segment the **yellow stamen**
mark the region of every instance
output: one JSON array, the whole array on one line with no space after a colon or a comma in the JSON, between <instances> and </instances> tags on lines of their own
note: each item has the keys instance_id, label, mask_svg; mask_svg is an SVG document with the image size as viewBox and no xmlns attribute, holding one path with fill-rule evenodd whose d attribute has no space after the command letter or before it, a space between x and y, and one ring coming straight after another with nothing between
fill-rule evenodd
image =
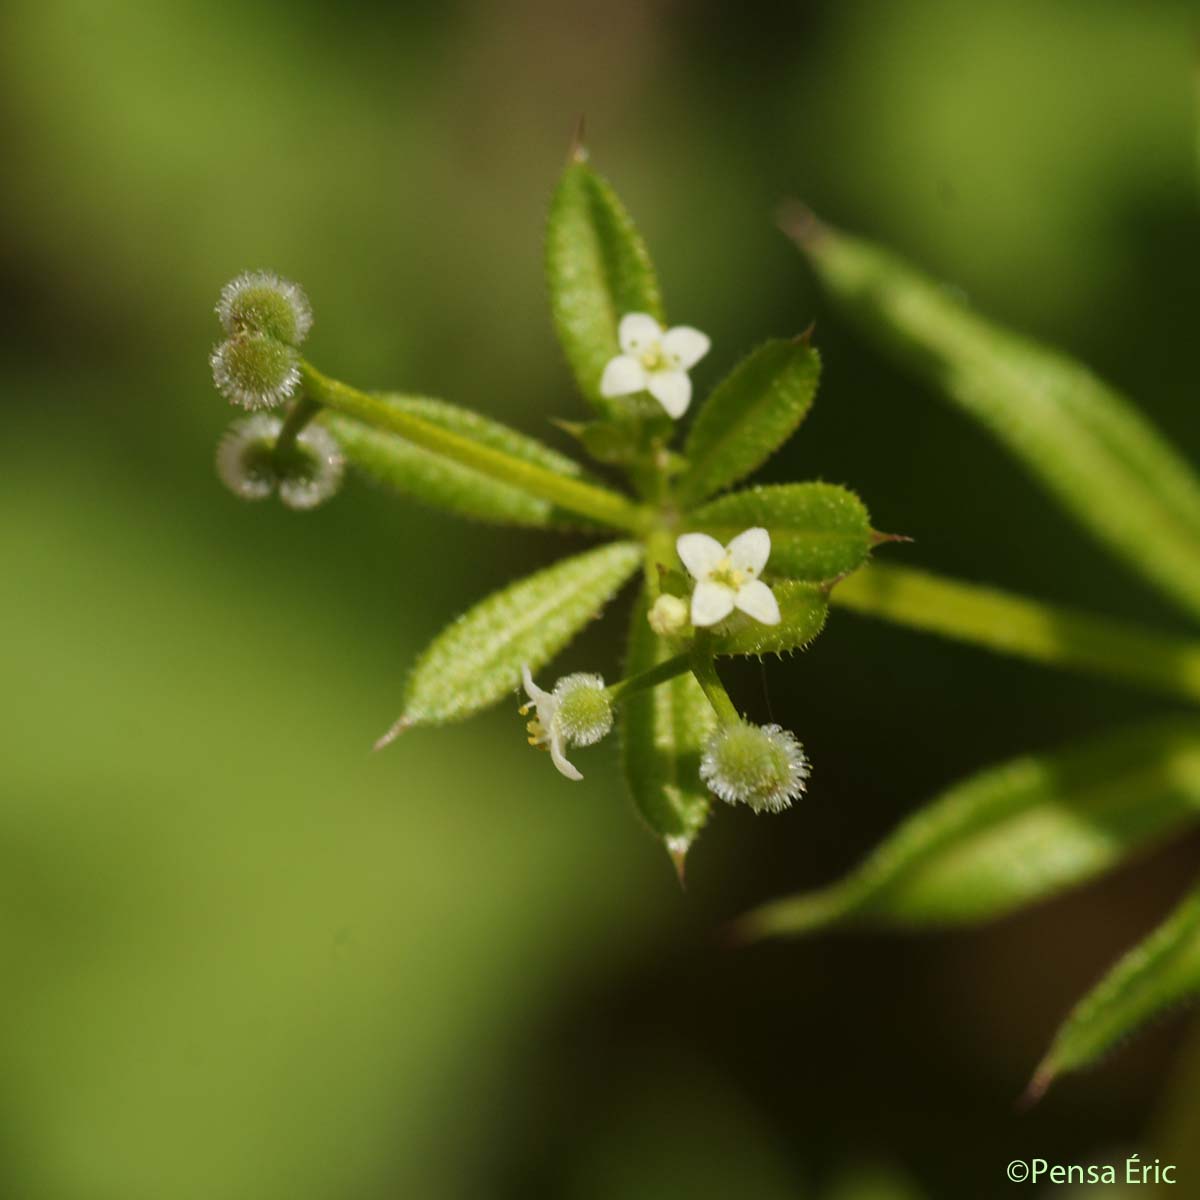
<instances>
[{"instance_id":1,"label":"yellow stamen","mask_svg":"<svg viewBox=\"0 0 1200 1200\"><path fill-rule=\"evenodd\" d=\"M715 566L709 576L712 581L737 589L741 587L746 581L746 573L733 568L728 554Z\"/></svg>"}]
</instances>

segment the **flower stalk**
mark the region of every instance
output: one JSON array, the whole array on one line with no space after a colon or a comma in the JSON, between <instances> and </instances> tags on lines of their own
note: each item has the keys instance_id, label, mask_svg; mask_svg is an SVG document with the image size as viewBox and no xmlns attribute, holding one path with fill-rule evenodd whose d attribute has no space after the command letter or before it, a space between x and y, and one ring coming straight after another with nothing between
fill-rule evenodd
<instances>
[{"instance_id":1,"label":"flower stalk","mask_svg":"<svg viewBox=\"0 0 1200 1200\"><path fill-rule=\"evenodd\" d=\"M556 506L610 527L638 534L645 533L655 518L652 513L609 489L565 476L470 441L410 413L398 411L379 398L323 375L307 362L301 362L301 376L306 395L315 402L334 411L395 434L420 447L442 455L484 475L519 488Z\"/></svg>"},{"instance_id":2,"label":"flower stalk","mask_svg":"<svg viewBox=\"0 0 1200 1200\"><path fill-rule=\"evenodd\" d=\"M742 719L718 675L708 635L702 631L698 631L693 646L691 657L691 670L722 725L735 725Z\"/></svg>"},{"instance_id":3,"label":"flower stalk","mask_svg":"<svg viewBox=\"0 0 1200 1200\"><path fill-rule=\"evenodd\" d=\"M692 669L692 660L688 653L680 653L647 670L619 681L606 689L613 704L617 705L632 695L655 687L687 672Z\"/></svg>"},{"instance_id":4,"label":"flower stalk","mask_svg":"<svg viewBox=\"0 0 1200 1200\"><path fill-rule=\"evenodd\" d=\"M303 393L293 404L284 420L274 446L274 455L277 462L283 461L294 447L298 436L320 411L320 405Z\"/></svg>"}]
</instances>

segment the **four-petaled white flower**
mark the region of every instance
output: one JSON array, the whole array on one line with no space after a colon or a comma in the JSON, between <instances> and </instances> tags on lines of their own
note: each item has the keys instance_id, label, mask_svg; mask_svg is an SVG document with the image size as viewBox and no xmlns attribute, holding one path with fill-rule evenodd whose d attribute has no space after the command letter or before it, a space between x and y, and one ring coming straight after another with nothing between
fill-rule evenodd
<instances>
[{"instance_id":1,"label":"four-petaled white flower","mask_svg":"<svg viewBox=\"0 0 1200 1200\"><path fill-rule=\"evenodd\" d=\"M770 537L766 528L754 527L739 534L726 546L704 533L687 533L677 539L677 553L696 583L691 600L691 621L697 627L715 625L736 609L765 624L774 625L782 619L774 593L759 577L770 555Z\"/></svg>"},{"instance_id":2,"label":"four-petaled white flower","mask_svg":"<svg viewBox=\"0 0 1200 1200\"><path fill-rule=\"evenodd\" d=\"M620 320L618 339L622 353L609 361L605 368L600 385L601 395L610 398L648 391L663 407L672 418L679 419L690 405L692 388L688 372L710 349L710 338L692 327L678 326L665 330L652 316L642 313L629 313Z\"/></svg>"}]
</instances>

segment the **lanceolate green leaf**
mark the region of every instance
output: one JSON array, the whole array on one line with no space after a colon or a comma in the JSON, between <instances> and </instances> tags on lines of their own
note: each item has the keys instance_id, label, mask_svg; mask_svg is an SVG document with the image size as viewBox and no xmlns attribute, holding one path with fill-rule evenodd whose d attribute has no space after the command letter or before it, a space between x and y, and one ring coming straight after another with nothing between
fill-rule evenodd
<instances>
[{"instance_id":1,"label":"lanceolate green leaf","mask_svg":"<svg viewBox=\"0 0 1200 1200\"><path fill-rule=\"evenodd\" d=\"M565 169L551 203L546 240L546 270L552 316L559 339L581 392L603 413L621 412L622 403L601 397L599 385L606 363L620 352L617 337L618 322L626 313L643 312L663 321L662 298L649 254L629 215L607 182L578 156Z\"/></svg>"},{"instance_id":2,"label":"lanceolate green leaf","mask_svg":"<svg viewBox=\"0 0 1200 1200\"><path fill-rule=\"evenodd\" d=\"M480 520L540 527L582 525L584 520L557 508L548 501L387 432L328 411L321 418L338 439L349 461L365 476L427 504ZM535 440L473 412L434 399L391 394L381 397L389 406L528 463L543 467L567 478L584 478L585 474L579 464Z\"/></svg>"},{"instance_id":3,"label":"lanceolate green leaf","mask_svg":"<svg viewBox=\"0 0 1200 1200\"><path fill-rule=\"evenodd\" d=\"M1035 1100L1059 1074L1092 1064L1153 1018L1181 1002L1200 996L1200 888L1194 889L1156 931L1119 961L1101 982L1079 1004L1064 1023L1030 1085L1029 1096Z\"/></svg>"},{"instance_id":4,"label":"lanceolate green leaf","mask_svg":"<svg viewBox=\"0 0 1200 1200\"><path fill-rule=\"evenodd\" d=\"M617 541L561 561L489 596L456 620L434 639L417 661L408 682L400 725L443 723L463 719L499 700L517 687L523 664L535 671L551 659L592 619L635 570L641 556L639 545Z\"/></svg>"},{"instance_id":5,"label":"lanceolate green leaf","mask_svg":"<svg viewBox=\"0 0 1200 1200\"><path fill-rule=\"evenodd\" d=\"M1021 757L960 782L903 823L853 874L831 888L775 902L747 916L743 927L752 936L797 934L843 922L912 927L963 924L995 917L1099 875L1137 851L1200 820L1200 723L1170 722L1136 728L1051 755Z\"/></svg>"},{"instance_id":6,"label":"lanceolate green leaf","mask_svg":"<svg viewBox=\"0 0 1200 1200\"><path fill-rule=\"evenodd\" d=\"M684 857L709 816L712 798L700 780L699 772L702 747L716 725L715 713L691 672L686 672L657 687L635 693L622 702L620 712L623 769L636 809L654 834L661 839L682 875ZM646 619L647 597L644 590L633 612L626 675L640 674L671 656L664 640L654 635Z\"/></svg>"},{"instance_id":7,"label":"lanceolate green leaf","mask_svg":"<svg viewBox=\"0 0 1200 1200\"><path fill-rule=\"evenodd\" d=\"M951 293L870 244L808 221L792 230L833 296L860 325L1007 446L1074 517L1136 570L1193 614L1200 614L1200 481L1190 467L1127 400L1071 359L1001 329L972 313Z\"/></svg>"},{"instance_id":8,"label":"lanceolate green leaf","mask_svg":"<svg viewBox=\"0 0 1200 1200\"><path fill-rule=\"evenodd\" d=\"M689 464L678 480L677 494L681 503L689 506L723 489L752 472L792 435L811 407L819 379L820 361L816 351L804 339L770 341L751 353L717 386L700 410L688 436L684 452Z\"/></svg>"},{"instance_id":9,"label":"lanceolate green leaf","mask_svg":"<svg viewBox=\"0 0 1200 1200\"><path fill-rule=\"evenodd\" d=\"M804 649L822 630L827 614L827 601L825 591L814 584L784 579L771 585L782 613L780 623L773 626L765 625L739 613L728 619L724 632L712 636L711 645L717 656L784 654Z\"/></svg>"},{"instance_id":10,"label":"lanceolate green leaf","mask_svg":"<svg viewBox=\"0 0 1200 1200\"><path fill-rule=\"evenodd\" d=\"M688 515L687 529L705 532L724 543L751 526L765 526L771 534L770 572L807 581L829 580L853 571L866 561L872 544L872 532L866 508L854 493L835 485L817 482L756 487L721 497Z\"/></svg>"}]
</instances>

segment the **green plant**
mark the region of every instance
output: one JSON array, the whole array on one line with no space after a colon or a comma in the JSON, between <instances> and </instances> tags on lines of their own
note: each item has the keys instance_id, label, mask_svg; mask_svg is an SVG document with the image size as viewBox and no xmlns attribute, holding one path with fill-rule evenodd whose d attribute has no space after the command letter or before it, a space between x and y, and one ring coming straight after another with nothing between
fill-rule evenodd
<instances>
[{"instance_id":1,"label":"green plant","mask_svg":"<svg viewBox=\"0 0 1200 1200\"><path fill-rule=\"evenodd\" d=\"M606 539L488 597L448 626L424 651L409 675L402 714L379 746L410 727L462 720L524 686L530 744L547 748L562 775L581 778L567 751L602 739L619 719L624 771L637 809L682 871L686 853L709 816L715 794L762 811L786 808L803 790L809 769L798 739L778 729L747 726L721 683L714 662L722 657L789 653L804 647L823 629L831 583L859 568L880 538L855 494L826 482L730 490L794 433L813 404L821 363L807 335L766 342L743 359L705 399L679 450L671 445L692 398L688 369L709 351L708 337L687 326L667 328L659 285L645 245L617 197L576 145L553 197L546 238L546 271L555 330L592 419L558 422L599 465L624 473L630 490L614 491L571 458L479 414L426 397L364 392L327 377L300 356L311 321L307 300L296 286L259 271L229 283L216 309L228 336L212 353L215 383L232 402L251 411L223 440L217 461L222 479L240 498L261 500L275 491L292 507L310 507L336 490L344 464L417 500L476 519L578 533ZM621 680L607 686L599 675L572 675L544 691L533 678L635 574L641 577ZM285 419L265 412L288 404Z\"/></svg>"},{"instance_id":2,"label":"green plant","mask_svg":"<svg viewBox=\"0 0 1200 1200\"><path fill-rule=\"evenodd\" d=\"M1006 446L1039 482L1097 541L1194 619L1200 616L1200 483L1190 467L1126 400L1070 359L996 327L967 309L958 298L887 253L820 223L807 211L792 205L781 221L837 304L858 327ZM836 925L870 925L911 929L960 925L996 917L1094 878L1132 856L1194 827L1200 815L1200 720L1173 716L1107 734L1084 744L1001 763L955 785L905 821L851 876L825 890L775 901L743 917L735 928L745 938L797 935ZM1200 701L1200 644L1034 600L894 566L871 565L839 584L830 599L852 611L1051 665L1125 680L1191 702ZM1151 1017L1200 992L1200 890L1192 890L1159 928L1121 960L1068 1017L1030 1083L1028 1099L1039 1097L1058 1075L1094 1062Z\"/></svg>"},{"instance_id":3,"label":"green plant","mask_svg":"<svg viewBox=\"0 0 1200 1200\"><path fill-rule=\"evenodd\" d=\"M228 337L212 353L215 382L231 401L255 413L236 424L218 451L219 474L236 495L310 508L336 491L345 465L412 498L469 517L605 539L491 595L450 624L423 652L409 675L402 714L378 745L413 727L462 720L524 687L529 743L546 749L564 777L582 778L567 751L595 744L619 724L624 774L637 809L681 871L716 797L766 813L790 806L805 789L810 767L798 738L777 726L750 726L725 690L715 666L721 658L803 650L824 628L829 603L1052 665L1103 674L1200 701L1200 644L868 559L883 541L854 493L824 482L732 490L798 429L814 400L821 363L808 335L766 342L739 362L705 399L680 446L674 436L692 398L688 369L709 351L708 338L688 326L667 328L659 285L646 248L619 200L576 145L556 190L547 227L546 268L554 327L591 418L557 422L599 466L623 473L629 490L615 491L570 457L479 414L422 396L365 392L325 376L299 352L312 318L299 288L261 272L228 285L217 308ZM1200 487L1190 469L1132 408L1079 366L994 328L896 260L793 209L784 223L843 308L1016 453L1058 501L1111 550L1193 616L1200 615ZM1024 757L965 780L906 822L854 875L823 892L778 901L744 917L736 928L744 938L797 934L843 922L922 927L986 919L1092 878L1138 850L1188 828L1200 814L1200 724L1174 718L1050 755ZM1160 1007L1200 988L1200 909L1195 895L1085 1001L1064 1027L1031 1086L1036 1094L1059 1072L1085 1064ZM595 674L572 674L545 691L533 678L633 576L640 575L622 678L609 686Z\"/></svg>"}]
</instances>

